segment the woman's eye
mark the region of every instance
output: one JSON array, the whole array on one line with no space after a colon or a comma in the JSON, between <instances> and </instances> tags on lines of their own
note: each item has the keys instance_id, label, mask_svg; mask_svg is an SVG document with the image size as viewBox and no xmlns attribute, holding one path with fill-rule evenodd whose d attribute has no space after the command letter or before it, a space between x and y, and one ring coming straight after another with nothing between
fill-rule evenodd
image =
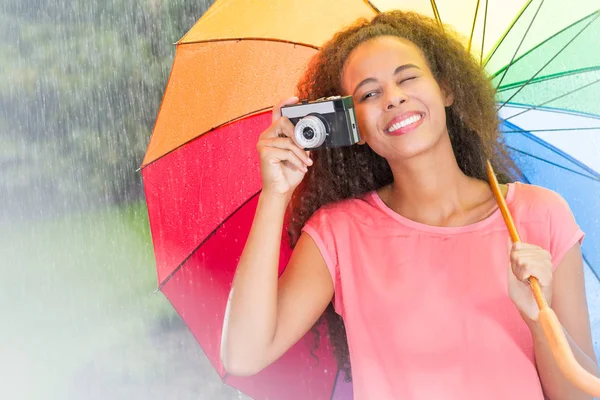
<instances>
[{"instance_id":1,"label":"woman's eye","mask_svg":"<svg viewBox=\"0 0 600 400\"><path fill-rule=\"evenodd\" d=\"M378 92L372 91L367 93L361 97L361 101L366 100L369 98L373 97Z\"/></svg>"},{"instance_id":2,"label":"woman's eye","mask_svg":"<svg viewBox=\"0 0 600 400\"><path fill-rule=\"evenodd\" d=\"M403 79L399 81L400 84L405 82L408 81L418 78L415 76L411 77L408 77Z\"/></svg>"}]
</instances>

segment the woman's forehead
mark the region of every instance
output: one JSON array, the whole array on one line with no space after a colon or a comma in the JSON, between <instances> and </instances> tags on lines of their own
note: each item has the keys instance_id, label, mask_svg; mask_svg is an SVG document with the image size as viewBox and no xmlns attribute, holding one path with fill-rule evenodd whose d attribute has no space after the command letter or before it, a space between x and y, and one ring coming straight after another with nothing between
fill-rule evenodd
<instances>
[{"instance_id":1,"label":"woman's forehead","mask_svg":"<svg viewBox=\"0 0 600 400\"><path fill-rule=\"evenodd\" d=\"M422 60L423 58L420 49L414 44L406 39L392 36L380 36L366 41L360 44L351 52L346 60L346 65L352 64L352 68L362 63L368 65L370 60L377 59L380 61L383 59L398 60L409 59L412 61Z\"/></svg>"},{"instance_id":2,"label":"woman's forehead","mask_svg":"<svg viewBox=\"0 0 600 400\"><path fill-rule=\"evenodd\" d=\"M391 36L381 36L364 42L357 46L349 55L344 64L342 71L342 83L347 91L348 90L345 86L355 80L361 80L370 75L378 72L387 70L391 73L403 64L413 64L421 68L426 63L418 47L408 40Z\"/></svg>"}]
</instances>

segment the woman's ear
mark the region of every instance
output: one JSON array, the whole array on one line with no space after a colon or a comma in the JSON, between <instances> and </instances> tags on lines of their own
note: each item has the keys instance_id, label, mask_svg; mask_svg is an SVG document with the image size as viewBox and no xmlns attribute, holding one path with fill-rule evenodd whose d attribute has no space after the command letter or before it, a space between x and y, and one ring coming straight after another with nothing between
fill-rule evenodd
<instances>
[{"instance_id":1,"label":"woman's ear","mask_svg":"<svg viewBox=\"0 0 600 400\"><path fill-rule=\"evenodd\" d=\"M440 87L444 98L444 103L445 107L450 107L454 102L454 93L449 84L444 80L443 79L440 83Z\"/></svg>"}]
</instances>

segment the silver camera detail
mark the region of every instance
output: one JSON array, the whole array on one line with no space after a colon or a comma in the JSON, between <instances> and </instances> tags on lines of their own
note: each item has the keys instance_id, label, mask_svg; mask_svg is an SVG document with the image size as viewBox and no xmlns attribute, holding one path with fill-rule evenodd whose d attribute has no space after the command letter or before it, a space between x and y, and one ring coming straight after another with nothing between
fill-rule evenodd
<instances>
[{"instance_id":1,"label":"silver camera detail","mask_svg":"<svg viewBox=\"0 0 600 400\"><path fill-rule=\"evenodd\" d=\"M349 146L359 142L360 138L354 110L354 105L351 96L333 96L310 102L305 100L298 104L285 106L281 108L282 115L287 117L295 126L294 137L297 143L306 150L310 150L325 147L331 148Z\"/></svg>"}]
</instances>

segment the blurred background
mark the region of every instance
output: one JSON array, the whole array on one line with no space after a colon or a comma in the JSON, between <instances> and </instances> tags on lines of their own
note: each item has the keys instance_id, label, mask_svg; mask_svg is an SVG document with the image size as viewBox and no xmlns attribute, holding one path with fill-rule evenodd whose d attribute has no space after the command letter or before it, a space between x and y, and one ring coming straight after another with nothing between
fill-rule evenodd
<instances>
[{"instance_id":1,"label":"blurred background","mask_svg":"<svg viewBox=\"0 0 600 400\"><path fill-rule=\"evenodd\" d=\"M0 365L1 399L241 399L245 396L224 385L185 326L162 294L156 292L156 273L140 172L136 171L142 161L174 57L175 44L213 2L204 0L100 0L0 0ZM598 281L589 273L589 304L600 304ZM596 335L600 333L598 312L591 317Z\"/></svg>"},{"instance_id":2,"label":"blurred background","mask_svg":"<svg viewBox=\"0 0 600 400\"><path fill-rule=\"evenodd\" d=\"M213 1L157 0L0 0L0 373L1 399L242 399L237 391L223 384L198 345L162 293L156 293L156 273L140 172L136 172L143 158L173 60L176 43L192 26Z\"/></svg>"}]
</instances>

